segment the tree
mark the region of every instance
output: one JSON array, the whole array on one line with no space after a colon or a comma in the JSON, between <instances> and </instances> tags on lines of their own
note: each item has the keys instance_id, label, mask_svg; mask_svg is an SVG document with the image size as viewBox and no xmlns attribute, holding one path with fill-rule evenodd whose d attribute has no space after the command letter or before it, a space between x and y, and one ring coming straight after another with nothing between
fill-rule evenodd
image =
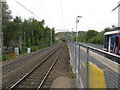
<instances>
[{"instance_id":1,"label":"tree","mask_svg":"<svg viewBox=\"0 0 120 90\"><path fill-rule=\"evenodd\" d=\"M89 40L98 35L98 32L94 30L88 30L86 34L86 39L89 43L90 41Z\"/></svg>"},{"instance_id":2,"label":"tree","mask_svg":"<svg viewBox=\"0 0 120 90\"><path fill-rule=\"evenodd\" d=\"M10 37L12 32L10 34L8 30L10 30L11 32L11 25L12 25L14 24L9 21L12 19L11 11L10 11L8 6L6 2L5 2L3 3L2 4L2 23L3 37L3 45L8 47L12 44L10 44L11 40L10 42L11 38L12 37ZM13 27L15 27L14 25ZM9 27L9 28L8 29L8 27ZM3 51L4 51L4 50L3 49Z\"/></svg>"},{"instance_id":3,"label":"tree","mask_svg":"<svg viewBox=\"0 0 120 90\"><path fill-rule=\"evenodd\" d=\"M18 47L20 48L20 51L27 47L32 47L36 46L41 47L50 45L50 34L52 30L52 39L54 43L55 34L54 29L53 27L52 29L48 27L49 26L44 27L45 22L44 20L38 21L35 19L34 18L24 19L24 21L21 20L21 17L16 16L12 21L11 11L8 8L8 6L5 2L3 5L3 25L4 41L4 46L5 46L12 49L17 46Z\"/></svg>"},{"instance_id":4,"label":"tree","mask_svg":"<svg viewBox=\"0 0 120 90\"><path fill-rule=\"evenodd\" d=\"M8 6L6 2L2 3L2 17L3 23L4 25L6 21L10 21L12 18L11 12L12 13L11 11L10 11Z\"/></svg>"}]
</instances>

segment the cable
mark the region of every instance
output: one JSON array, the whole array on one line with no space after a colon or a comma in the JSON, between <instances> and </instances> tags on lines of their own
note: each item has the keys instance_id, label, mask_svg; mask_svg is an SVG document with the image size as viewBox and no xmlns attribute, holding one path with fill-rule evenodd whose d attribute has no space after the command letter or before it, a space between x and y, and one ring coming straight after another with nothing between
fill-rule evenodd
<instances>
[{"instance_id":1,"label":"cable","mask_svg":"<svg viewBox=\"0 0 120 90\"><path fill-rule=\"evenodd\" d=\"M120 4L112 10L113 11L120 6Z\"/></svg>"},{"instance_id":2,"label":"cable","mask_svg":"<svg viewBox=\"0 0 120 90\"><path fill-rule=\"evenodd\" d=\"M42 4L40 0L38 0L40 4L48 16L50 21L50 25L54 25L53 22L53 20L47 10L43 4L43 2Z\"/></svg>"},{"instance_id":3,"label":"cable","mask_svg":"<svg viewBox=\"0 0 120 90\"><path fill-rule=\"evenodd\" d=\"M46 13L49 17L50 18L51 18L48 12L44 6L40 1L41 0L38 0L40 4L45 11Z\"/></svg>"},{"instance_id":4,"label":"cable","mask_svg":"<svg viewBox=\"0 0 120 90\"><path fill-rule=\"evenodd\" d=\"M18 3L18 4L29 12L36 17L41 20L41 18L40 18L31 11L24 6L18 2L18 1L14 0L17 4Z\"/></svg>"},{"instance_id":5,"label":"cable","mask_svg":"<svg viewBox=\"0 0 120 90\"><path fill-rule=\"evenodd\" d=\"M61 0L60 0L60 4L62 16L63 18L63 22L65 26L65 21L63 11L62 4Z\"/></svg>"}]
</instances>

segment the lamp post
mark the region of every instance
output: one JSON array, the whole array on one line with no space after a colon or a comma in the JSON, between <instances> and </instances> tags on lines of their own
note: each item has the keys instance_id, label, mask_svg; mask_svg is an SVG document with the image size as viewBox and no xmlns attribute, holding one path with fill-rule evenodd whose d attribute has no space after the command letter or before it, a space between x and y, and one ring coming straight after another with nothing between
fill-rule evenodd
<instances>
[{"instance_id":1,"label":"lamp post","mask_svg":"<svg viewBox=\"0 0 120 90\"><path fill-rule=\"evenodd\" d=\"M77 29L78 29L77 25L79 21L78 18L82 18L82 16L77 16L76 18L76 38L75 49L75 53L74 58L75 56L75 68L76 76L78 71L76 70L78 70L77 67L77 62L78 58L76 54L77 54L77 48L78 36L78 30Z\"/></svg>"},{"instance_id":2,"label":"lamp post","mask_svg":"<svg viewBox=\"0 0 120 90\"><path fill-rule=\"evenodd\" d=\"M74 41L74 36L73 29L75 28L72 28L72 41Z\"/></svg>"},{"instance_id":3,"label":"lamp post","mask_svg":"<svg viewBox=\"0 0 120 90\"><path fill-rule=\"evenodd\" d=\"M78 42L78 30L77 29L78 29L77 25L79 21L78 18L82 18L82 16L77 16L76 18L76 42Z\"/></svg>"}]
</instances>

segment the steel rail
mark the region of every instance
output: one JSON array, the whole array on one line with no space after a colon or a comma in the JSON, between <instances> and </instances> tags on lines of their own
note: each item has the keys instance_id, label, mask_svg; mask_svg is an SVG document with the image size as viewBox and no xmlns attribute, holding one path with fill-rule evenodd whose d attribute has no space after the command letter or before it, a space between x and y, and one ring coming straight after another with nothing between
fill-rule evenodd
<instances>
[{"instance_id":1,"label":"steel rail","mask_svg":"<svg viewBox=\"0 0 120 90\"><path fill-rule=\"evenodd\" d=\"M60 48L60 46L50 54L45 58L38 64L31 70L27 73L20 79L7 90L12 90L14 88L21 82L26 78L27 78L28 74L29 75L34 71L43 63L51 56Z\"/></svg>"},{"instance_id":2,"label":"steel rail","mask_svg":"<svg viewBox=\"0 0 120 90\"><path fill-rule=\"evenodd\" d=\"M0 76L2 76L13 70L14 70L19 67L23 65L28 61L30 60L24 61L24 59L26 59L40 53L46 50L47 49L42 49L44 50L39 50L34 52L30 52L32 53L26 55L25 57L25 55L22 57L16 59L16 61L12 62L9 64L5 65L1 67L2 69L16 63L21 63L21 61L23 61L22 64L20 64L16 66L11 70L7 70L6 72L2 72L2 75Z\"/></svg>"},{"instance_id":3,"label":"steel rail","mask_svg":"<svg viewBox=\"0 0 120 90\"><path fill-rule=\"evenodd\" d=\"M60 51L55 60L49 69L42 81L39 86L37 90L40 90L38 89L42 88L42 86L50 72L54 66L58 59L61 53L61 51Z\"/></svg>"}]
</instances>

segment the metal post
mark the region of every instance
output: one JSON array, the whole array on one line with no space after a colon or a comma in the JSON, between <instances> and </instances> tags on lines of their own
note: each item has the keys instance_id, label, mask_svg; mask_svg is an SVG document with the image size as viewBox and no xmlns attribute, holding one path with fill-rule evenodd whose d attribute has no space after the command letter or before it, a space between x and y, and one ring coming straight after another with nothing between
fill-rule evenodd
<instances>
[{"instance_id":1,"label":"metal post","mask_svg":"<svg viewBox=\"0 0 120 90\"><path fill-rule=\"evenodd\" d=\"M78 51L78 73L79 83L80 81L80 46L79 44Z\"/></svg>"},{"instance_id":2,"label":"metal post","mask_svg":"<svg viewBox=\"0 0 120 90\"><path fill-rule=\"evenodd\" d=\"M75 28L72 28L72 41L74 41L73 29Z\"/></svg>"},{"instance_id":3,"label":"metal post","mask_svg":"<svg viewBox=\"0 0 120 90\"><path fill-rule=\"evenodd\" d=\"M77 16L76 19L76 42L79 40L77 39L78 37L77 25L78 21Z\"/></svg>"},{"instance_id":4,"label":"metal post","mask_svg":"<svg viewBox=\"0 0 120 90\"><path fill-rule=\"evenodd\" d=\"M78 30L77 25L79 21L78 18L82 18L82 16L77 16L76 19L76 42L78 42L78 31L77 28Z\"/></svg>"},{"instance_id":5,"label":"metal post","mask_svg":"<svg viewBox=\"0 0 120 90\"><path fill-rule=\"evenodd\" d=\"M50 46L52 45L52 29L50 34L51 34Z\"/></svg>"},{"instance_id":6,"label":"metal post","mask_svg":"<svg viewBox=\"0 0 120 90\"><path fill-rule=\"evenodd\" d=\"M86 72L87 70L86 75L87 73L86 78L86 82L87 86L86 84L87 88L89 88L89 47L87 47L87 60L86 64L87 62Z\"/></svg>"},{"instance_id":7,"label":"metal post","mask_svg":"<svg viewBox=\"0 0 120 90\"><path fill-rule=\"evenodd\" d=\"M78 73L80 69L80 61L79 63L80 57L80 52L79 47L80 47L78 43Z\"/></svg>"},{"instance_id":8,"label":"metal post","mask_svg":"<svg viewBox=\"0 0 120 90\"><path fill-rule=\"evenodd\" d=\"M76 71L76 43L74 43L75 51L74 59L75 57L74 61L75 59L75 73Z\"/></svg>"}]
</instances>

